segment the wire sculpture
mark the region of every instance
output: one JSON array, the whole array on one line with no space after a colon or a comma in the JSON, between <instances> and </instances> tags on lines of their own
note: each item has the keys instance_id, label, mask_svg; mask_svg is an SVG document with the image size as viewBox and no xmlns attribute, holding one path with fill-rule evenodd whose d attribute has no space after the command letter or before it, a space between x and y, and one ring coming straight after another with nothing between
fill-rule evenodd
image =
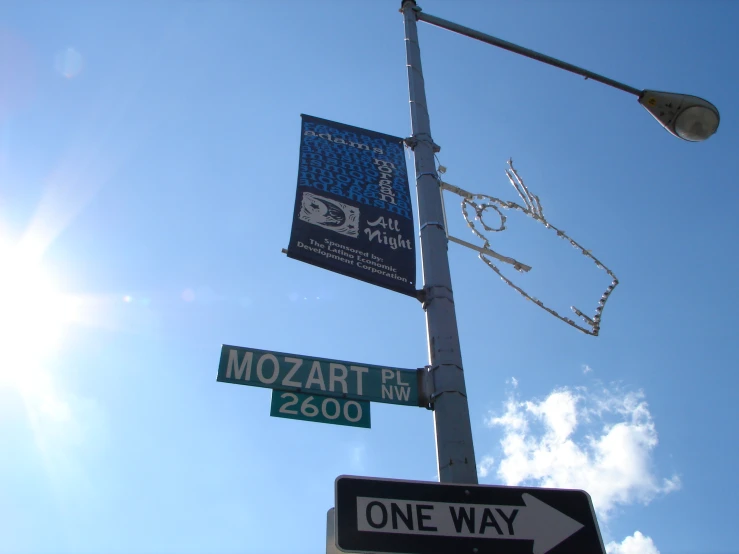
<instances>
[{"instance_id":1,"label":"wire sculpture","mask_svg":"<svg viewBox=\"0 0 739 554\"><path fill-rule=\"evenodd\" d=\"M480 248L453 237L447 237L453 241L473 248L479 252L479 257L507 284L526 298L558 319L589 335L595 336L599 334L603 310L611 294L619 282L613 272L581 245L560 229L549 223L546 219L538 196L530 191L514 167L510 158L505 173L511 184L515 189L523 204L507 201L486 194L475 194L440 180L441 189L449 191L462 197L462 213L473 234L484 241L484 246ZM530 267L515 260L501 255L493 251L489 240L476 225L476 220L485 232L500 232L506 229L506 217L500 208L517 210L540 222L593 261L597 268L607 273L612 281L604 291L596 307L592 317L586 315L578 308L571 306L572 311L585 322L580 324L550 308L536 298L531 296L505 276L493 260L497 260L512 265L514 269L520 272L529 271ZM485 223L484 214L487 209L495 210L500 218L500 225L492 227ZM438 166L438 173L443 174L447 170L442 166ZM474 212L474 217L470 218L470 210Z\"/></svg>"}]
</instances>

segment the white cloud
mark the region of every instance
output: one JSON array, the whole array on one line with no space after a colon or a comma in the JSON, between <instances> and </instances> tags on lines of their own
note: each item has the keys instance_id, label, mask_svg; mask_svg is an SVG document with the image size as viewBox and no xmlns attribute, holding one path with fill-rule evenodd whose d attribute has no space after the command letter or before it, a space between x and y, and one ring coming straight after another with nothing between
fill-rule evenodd
<instances>
[{"instance_id":1,"label":"white cloud","mask_svg":"<svg viewBox=\"0 0 739 554\"><path fill-rule=\"evenodd\" d=\"M606 545L607 554L661 554L650 537L644 535L637 530L633 535L625 538L621 543L611 542Z\"/></svg>"},{"instance_id":2,"label":"white cloud","mask_svg":"<svg viewBox=\"0 0 739 554\"><path fill-rule=\"evenodd\" d=\"M583 374L586 374L592 372L592 368L588 365L587 364L583 364L582 367Z\"/></svg>"},{"instance_id":3,"label":"white cloud","mask_svg":"<svg viewBox=\"0 0 739 554\"><path fill-rule=\"evenodd\" d=\"M656 429L642 392L603 391L592 395L584 388L573 389L562 388L552 392L544 400L520 401L514 397L508 398L503 415L489 417L486 422L489 426L502 428L504 434L501 443L503 454L496 473L507 486L525 484L544 487L584 489L590 494L599 517L605 521L617 507L638 502L647 504L658 495L680 489L680 479L676 475L668 479L659 479L653 472L651 455L658 442Z\"/></svg>"},{"instance_id":4,"label":"white cloud","mask_svg":"<svg viewBox=\"0 0 739 554\"><path fill-rule=\"evenodd\" d=\"M478 465L478 472L481 477L487 477L487 476L492 468L493 470L495 461L492 456L484 456L481 460Z\"/></svg>"}]
</instances>

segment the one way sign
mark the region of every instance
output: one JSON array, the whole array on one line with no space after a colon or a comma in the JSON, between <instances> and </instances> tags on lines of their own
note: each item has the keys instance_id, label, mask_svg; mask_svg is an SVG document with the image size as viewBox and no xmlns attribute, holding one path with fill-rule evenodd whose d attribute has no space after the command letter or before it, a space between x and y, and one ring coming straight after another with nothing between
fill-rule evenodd
<instances>
[{"instance_id":1,"label":"one way sign","mask_svg":"<svg viewBox=\"0 0 739 554\"><path fill-rule=\"evenodd\" d=\"M589 495L585 491L575 490L448 484L341 476L336 479L336 544L341 550L424 554L456 552L487 554L606 554Z\"/></svg>"}]
</instances>

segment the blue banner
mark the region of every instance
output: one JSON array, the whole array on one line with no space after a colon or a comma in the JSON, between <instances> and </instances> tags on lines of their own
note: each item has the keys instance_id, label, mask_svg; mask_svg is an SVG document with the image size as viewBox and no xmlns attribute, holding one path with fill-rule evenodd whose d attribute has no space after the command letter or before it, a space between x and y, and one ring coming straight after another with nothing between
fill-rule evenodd
<instances>
[{"instance_id":1,"label":"blue banner","mask_svg":"<svg viewBox=\"0 0 739 554\"><path fill-rule=\"evenodd\" d=\"M413 218L403 139L302 114L302 130L298 181L292 229L287 255L292 258L398 292L415 297L416 262Z\"/></svg>"}]
</instances>

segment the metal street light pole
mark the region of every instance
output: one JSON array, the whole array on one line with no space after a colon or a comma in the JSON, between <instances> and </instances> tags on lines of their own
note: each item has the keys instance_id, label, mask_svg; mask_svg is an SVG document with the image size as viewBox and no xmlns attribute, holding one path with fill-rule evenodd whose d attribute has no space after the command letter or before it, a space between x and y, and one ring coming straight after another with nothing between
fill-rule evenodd
<instances>
[{"instance_id":1,"label":"metal street light pole","mask_svg":"<svg viewBox=\"0 0 739 554\"><path fill-rule=\"evenodd\" d=\"M405 38L412 134L410 145L414 153L422 262L424 305L426 316L429 359L434 386L434 417L439 481L445 483L477 484L477 474L455 309L447 251L448 244L444 222L442 199L434 158L437 148L432 139L423 78L417 32L415 0L405 0L401 8L405 23Z\"/></svg>"},{"instance_id":2,"label":"metal street light pole","mask_svg":"<svg viewBox=\"0 0 739 554\"><path fill-rule=\"evenodd\" d=\"M717 108L709 102L696 96L638 89L557 59L422 12L414 0L402 0L401 7L404 23L412 135L407 142L414 154L423 278L422 300L426 314L429 356L434 392L430 400L433 404L439 481L445 483L477 484L477 473L448 257L448 240L444 225L443 202L434 156L439 147L434 143L431 134L417 31L417 19L580 75L637 96L639 101L667 131L681 139L693 142L705 140L716 132L720 120Z\"/></svg>"}]
</instances>

